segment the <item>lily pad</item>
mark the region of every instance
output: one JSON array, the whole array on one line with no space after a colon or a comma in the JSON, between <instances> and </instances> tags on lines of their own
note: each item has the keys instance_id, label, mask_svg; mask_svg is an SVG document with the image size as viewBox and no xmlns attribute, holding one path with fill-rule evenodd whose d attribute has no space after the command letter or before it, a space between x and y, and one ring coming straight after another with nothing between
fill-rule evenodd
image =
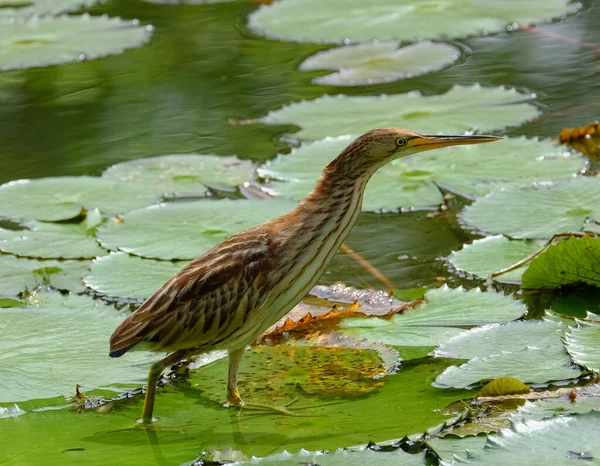
<instances>
[{"instance_id":1,"label":"lily pad","mask_svg":"<svg viewBox=\"0 0 600 466\"><path fill-rule=\"evenodd\" d=\"M58 293L40 293L33 298L30 307L0 309L0 328L11 329L4 333L0 346L0 358L3 369L3 375L0 381L0 402L11 402L73 395L77 383L85 389L102 388L117 390L113 383L138 385L144 383L150 364L160 358L160 354L138 353L127 359L112 359L108 357L108 341L112 332L124 317L123 313L118 313L113 307L88 297L75 295L63 296ZM51 367L52 377L48 377L48 371Z\"/></svg>"},{"instance_id":2,"label":"lily pad","mask_svg":"<svg viewBox=\"0 0 600 466\"><path fill-rule=\"evenodd\" d=\"M514 377L526 383L544 383L555 381L574 379L581 375L581 370L571 362L562 345L550 345L543 348L526 347L520 351L504 352L483 357L476 357L461 366L450 366L435 379L434 386L441 388L466 388L471 387L481 382L503 377Z\"/></svg>"},{"instance_id":3,"label":"lily pad","mask_svg":"<svg viewBox=\"0 0 600 466\"><path fill-rule=\"evenodd\" d=\"M600 413L595 410L585 414L577 414L569 416L556 416L550 419L539 421L531 420L513 423L510 428L503 430L498 434L487 437L488 441L481 455L470 459L457 458L456 463L461 464L480 464L488 466L504 465L514 463L517 457L519 464L562 464L583 463L595 464L600 456L600 446L598 442L596 433L598 424L600 420Z\"/></svg>"},{"instance_id":4,"label":"lily pad","mask_svg":"<svg viewBox=\"0 0 600 466\"><path fill-rule=\"evenodd\" d=\"M473 228L491 233L502 234L514 238L535 238L548 239L557 233L582 231L589 219L600 220L600 178L584 177L577 177L569 180L535 186L519 187L515 186L497 190L473 203L465 209L462 216L467 225Z\"/></svg>"},{"instance_id":5,"label":"lily pad","mask_svg":"<svg viewBox=\"0 0 600 466\"><path fill-rule=\"evenodd\" d=\"M574 361L590 370L600 372L600 323L591 323L578 321L578 327L569 329L571 330L565 334L565 344L568 351Z\"/></svg>"},{"instance_id":6,"label":"lily pad","mask_svg":"<svg viewBox=\"0 0 600 466\"><path fill-rule=\"evenodd\" d=\"M29 222L31 229L21 230L10 230L0 229L0 251L25 257L71 259L91 258L106 255L107 251L101 248L93 234L93 229L89 230L85 222L78 224Z\"/></svg>"},{"instance_id":7,"label":"lily pad","mask_svg":"<svg viewBox=\"0 0 600 466\"><path fill-rule=\"evenodd\" d=\"M477 396L480 397L491 397L509 395L530 393L530 388L519 380L513 377L501 377L490 382L481 389Z\"/></svg>"},{"instance_id":8,"label":"lily pad","mask_svg":"<svg viewBox=\"0 0 600 466\"><path fill-rule=\"evenodd\" d=\"M393 39L409 41L422 38L463 37L483 33L501 32L507 24L516 23L525 25L547 21L576 11L582 6L571 4L566 0L528 0L524 2L509 1L490 4L475 0L464 1L454 0L441 2L402 0L376 0L366 4L360 0L339 0L334 4L317 0L286 0L263 6L249 16L249 27L257 33L276 39L303 42L327 42L340 43L346 41L357 42L376 39L387 40Z\"/></svg>"},{"instance_id":9,"label":"lily pad","mask_svg":"<svg viewBox=\"0 0 600 466\"><path fill-rule=\"evenodd\" d=\"M0 187L0 216L15 218L21 218L51 221L57 221L71 219L80 215L86 210L90 211L97 208L103 213L109 215L121 214L154 203L157 199L155 192L149 187L138 184L126 184L94 177L57 177L32 180L22 180L6 183Z\"/></svg>"},{"instance_id":10,"label":"lily pad","mask_svg":"<svg viewBox=\"0 0 600 466\"><path fill-rule=\"evenodd\" d=\"M2 19L39 17L49 15L56 15L63 13L74 11L89 7L100 1L98 0L24 0L20 1L10 0L0 0L0 18Z\"/></svg>"},{"instance_id":11,"label":"lily pad","mask_svg":"<svg viewBox=\"0 0 600 466\"><path fill-rule=\"evenodd\" d=\"M389 82L401 79L410 78L441 69L455 62L461 56L461 51L457 48L448 44L425 41L400 48L400 41L382 42L375 42L344 46L317 53L300 64L300 70L304 71L321 70L340 70L335 73L313 79L313 83L322 85L339 86L353 86Z\"/></svg>"},{"instance_id":12,"label":"lily pad","mask_svg":"<svg viewBox=\"0 0 600 466\"><path fill-rule=\"evenodd\" d=\"M472 244L467 244L459 251L452 252L448 258L450 264L456 270L475 275L481 278L487 278L493 273L509 267L539 250L544 246L544 241L526 240L512 240L501 235L495 235L476 240ZM518 268L493 278L498 282L516 284L521 283L521 276L528 266L524 265Z\"/></svg>"},{"instance_id":13,"label":"lily pad","mask_svg":"<svg viewBox=\"0 0 600 466\"><path fill-rule=\"evenodd\" d=\"M337 466L363 466L366 464L376 464L379 466L395 466L399 465L412 466L426 465L425 457L425 453L410 454L405 452L400 448L394 451L387 451L379 452L369 449L365 449L360 451L344 450L340 449L332 453L326 452L310 452L302 449L299 453L292 454L285 452L264 458L254 459L246 462L236 463L242 465L248 464L261 465L287 465L291 466L304 465Z\"/></svg>"},{"instance_id":14,"label":"lily pad","mask_svg":"<svg viewBox=\"0 0 600 466\"><path fill-rule=\"evenodd\" d=\"M454 86L443 95L424 96L417 92L404 94L373 96L324 96L314 100L293 103L268 113L260 122L270 124L293 124L303 128L292 137L305 140L314 140L343 135L359 135L374 128L383 127L408 127L423 133L441 133L452 134L475 130L486 132L502 129L508 126L513 126L536 117L539 113L536 107L529 102L536 96L529 94L525 94L504 87L486 88L477 84L470 86Z\"/></svg>"},{"instance_id":15,"label":"lily pad","mask_svg":"<svg viewBox=\"0 0 600 466\"><path fill-rule=\"evenodd\" d=\"M473 327L485 324L511 321L524 315L526 309L522 303L500 293L492 292L482 292L477 289L466 291L462 288L452 289L445 287L429 291L425 297L427 302L390 319L366 318L345 319L340 325L343 334L397 346L435 346L462 332L462 327Z\"/></svg>"},{"instance_id":16,"label":"lily pad","mask_svg":"<svg viewBox=\"0 0 600 466\"><path fill-rule=\"evenodd\" d=\"M135 255L166 260L179 259L191 259L200 255L232 235L258 225L290 211L295 207L296 203L282 199L264 200L232 200L226 199L215 201L179 202L167 203L133 211L123 216L123 222L110 222L98 228L97 236L101 244L108 249L124 251Z\"/></svg>"},{"instance_id":17,"label":"lily pad","mask_svg":"<svg viewBox=\"0 0 600 466\"><path fill-rule=\"evenodd\" d=\"M364 196L363 210L392 210L401 207L423 208L443 204L443 199L439 187L471 199L485 195L500 185L553 180L570 177L586 166L585 158L570 155L561 148L548 141L521 138L508 139L492 144L449 148L393 161L376 172L370 180ZM352 139L348 137L326 139L301 146L288 155L280 156L261 167L258 172L263 177L273 179L272 189L285 197L300 200L312 190L322 170Z\"/></svg>"},{"instance_id":18,"label":"lily pad","mask_svg":"<svg viewBox=\"0 0 600 466\"><path fill-rule=\"evenodd\" d=\"M9 296L15 296L27 290L31 291L41 285L50 285L57 289L79 293L86 290L81 278L89 272L90 261L66 261L44 260L40 261L14 257L3 253L0 257L0 295Z\"/></svg>"},{"instance_id":19,"label":"lily pad","mask_svg":"<svg viewBox=\"0 0 600 466\"><path fill-rule=\"evenodd\" d=\"M551 245L541 254L531 261L530 265L524 273L522 287L535 289L556 288L565 285L579 283L600 287L600 238L592 238L587 235L581 238L571 237L565 240L560 240L557 244Z\"/></svg>"},{"instance_id":20,"label":"lily pad","mask_svg":"<svg viewBox=\"0 0 600 466\"><path fill-rule=\"evenodd\" d=\"M461 359L469 359L507 352L517 352L526 348L539 349L554 345L560 347L562 343L561 338L565 330L565 325L559 322L546 320L541 321L532 320L528 321L509 322L507 325L492 324L465 331L440 345L434 352L434 357L441 357Z\"/></svg>"},{"instance_id":21,"label":"lily pad","mask_svg":"<svg viewBox=\"0 0 600 466\"><path fill-rule=\"evenodd\" d=\"M188 261L177 261L173 262L144 259L119 252L95 259L91 265L91 273L84 277L84 284L107 299L124 300L140 303L149 297L162 285L185 265Z\"/></svg>"},{"instance_id":22,"label":"lily pad","mask_svg":"<svg viewBox=\"0 0 600 466\"><path fill-rule=\"evenodd\" d=\"M125 21L118 18L109 18L108 16L96 17L82 15L80 16L69 16L20 19L5 23L0 30L0 70L22 69L36 67L41 67L70 62L74 62L121 53L127 49L138 47L149 40L152 28L140 26L138 21Z\"/></svg>"},{"instance_id":23,"label":"lily pad","mask_svg":"<svg viewBox=\"0 0 600 466\"><path fill-rule=\"evenodd\" d=\"M255 168L252 162L238 159L234 156L224 157L213 155L183 154L173 154L132 160L111 166L102 174L103 178L122 182L141 183L154 188L157 193L193 193L201 196L206 193L206 184L225 186L236 186L246 181L253 179Z\"/></svg>"}]
</instances>

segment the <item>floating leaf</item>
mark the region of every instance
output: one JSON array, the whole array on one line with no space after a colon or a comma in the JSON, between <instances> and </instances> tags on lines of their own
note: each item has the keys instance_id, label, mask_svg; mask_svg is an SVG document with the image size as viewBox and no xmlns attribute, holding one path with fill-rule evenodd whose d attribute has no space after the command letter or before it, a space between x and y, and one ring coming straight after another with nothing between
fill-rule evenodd
<instances>
[{"instance_id":1,"label":"floating leaf","mask_svg":"<svg viewBox=\"0 0 600 466\"><path fill-rule=\"evenodd\" d=\"M108 357L108 341L112 332L124 317L123 313L118 313L113 307L85 296L63 296L58 293L40 293L33 298L31 305L19 308L0 309L0 328L11 328L10 332L4 332L0 347L0 357L3 373L0 383L0 402L10 402L74 394L76 383L88 390L101 387L117 390L112 384L144 384L150 364L160 358L160 354L138 353L126 359L112 359ZM53 376L48 377L50 368Z\"/></svg>"},{"instance_id":2,"label":"floating leaf","mask_svg":"<svg viewBox=\"0 0 600 466\"><path fill-rule=\"evenodd\" d=\"M327 42L340 43L346 41L357 42L376 39L412 41L419 38L464 37L484 32L489 33L502 31L510 23L528 24L545 21L577 11L582 5L574 5L565 0L529 0L525 2L504 2L488 4L483 9L481 2L475 0L463 1L456 0L432 3L427 1L395 0L375 0L366 5L361 0L338 0L335 5L317 0L289 0L262 6L249 16L249 27L257 33L276 39L303 42Z\"/></svg>"},{"instance_id":3,"label":"floating leaf","mask_svg":"<svg viewBox=\"0 0 600 466\"><path fill-rule=\"evenodd\" d=\"M20 230L10 230L0 229L0 251L26 257L70 259L93 258L106 255L107 251L100 247L95 237L88 234L86 222L79 224L30 222L28 226L32 229Z\"/></svg>"},{"instance_id":4,"label":"floating leaf","mask_svg":"<svg viewBox=\"0 0 600 466\"><path fill-rule=\"evenodd\" d=\"M23 19L18 19L4 24L0 31L0 70L21 69L35 67L41 67L96 58L121 53L127 49L138 47L149 40L151 28L139 26L138 22L121 20L120 18L96 17L82 15Z\"/></svg>"},{"instance_id":5,"label":"floating leaf","mask_svg":"<svg viewBox=\"0 0 600 466\"><path fill-rule=\"evenodd\" d=\"M336 466L363 466L366 464L375 464L379 466L396 466L400 465L409 466L423 466L427 464L425 460L425 453L410 454L405 452L400 448L394 451L389 451L377 452L370 449L366 449L359 451L344 450L340 449L332 453L324 452L311 452L304 450L294 454L285 452L263 458L255 459L247 462L235 463L242 465L246 464L294 466L303 465Z\"/></svg>"},{"instance_id":6,"label":"floating leaf","mask_svg":"<svg viewBox=\"0 0 600 466\"><path fill-rule=\"evenodd\" d=\"M481 389L477 396L480 397L491 397L509 395L530 393L530 388L519 380L513 377L501 377L490 382Z\"/></svg>"},{"instance_id":7,"label":"floating leaf","mask_svg":"<svg viewBox=\"0 0 600 466\"><path fill-rule=\"evenodd\" d=\"M110 222L98 228L97 236L104 247L114 250L119 250L148 258L167 259L191 259L200 255L232 235L260 224L292 210L296 203L281 199L263 200L232 200L227 199L214 201L178 202L161 204L144 209L137 210L123 216L123 222Z\"/></svg>"},{"instance_id":8,"label":"floating leaf","mask_svg":"<svg viewBox=\"0 0 600 466\"><path fill-rule=\"evenodd\" d=\"M454 86L444 95L424 96L417 92L403 94L375 96L324 96L314 100L296 102L270 112L260 121L270 124L293 124L302 127L293 137L305 140L317 140L329 137L345 135L359 135L374 128L383 127L407 127L423 133L461 133L475 129L485 132L501 129L508 126L517 125L538 115L538 110L529 101L533 99L533 95L520 93L515 90L502 87L492 88L483 88L477 84L470 86Z\"/></svg>"},{"instance_id":9,"label":"floating leaf","mask_svg":"<svg viewBox=\"0 0 600 466\"><path fill-rule=\"evenodd\" d=\"M474 458L457 458L456 463L461 464L480 464L488 466L504 465L514 463L518 457L518 464L562 464L583 463L595 464L600 456L600 446L597 440L597 427L600 420L600 412L593 411L588 413L568 416L557 416L547 420L515 422L508 428L495 435L489 436L488 441L481 455Z\"/></svg>"},{"instance_id":10,"label":"floating leaf","mask_svg":"<svg viewBox=\"0 0 600 466\"><path fill-rule=\"evenodd\" d=\"M510 322L504 325L494 324L484 326L465 331L440 345L434 352L434 356L461 359L468 359L506 352L517 352L526 348L539 349L554 345L560 348L565 325L559 322L547 320L541 321L531 320L527 321Z\"/></svg>"},{"instance_id":11,"label":"floating leaf","mask_svg":"<svg viewBox=\"0 0 600 466\"><path fill-rule=\"evenodd\" d=\"M157 193L193 193L202 196L206 191L205 184L225 186L235 186L252 179L254 175L255 168L252 162L241 160L234 156L228 157L212 155L184 154L176 154L138 159L117 164L110 167L102 174L103 178L124 182L141 183L154 188Z\"/></svg>"},{"instance_id":12,"label":"floating leaf","mask_svg":"<svg viewBox=\"0 0 600 466\"><path fill-rule=\"evenodd\" d=\"M477 357L460 366L450 366L435 379L434 386L441 388L466 388L485 381L503 377L514 377L526 383L546 383L552 381L566 380L576 378L581 374L581 370L574 366L562 346L552 345L541 349L528 347L519 351L511 352L504 352L484 357Z\"/></svg>"},{"instance_id":13,"label":"floating leaf","mask_svg":"<svg viewBox=\"0 0 600 466\"><path fill-rule=\"evenodd\" d=\"M487 194L497 185L553 180L572 176L585 166L584 158L570 156L560 148L547 141L540 141L522 138L511 138L492 144L478 145L449 148L394 161L377 171L370 180L365 193L363 210L389 210L401 207L430 207L443 203L443 198L438 186L462 196L473 199ZM348 137L327 139L303 145L286 155L269 162L259 169L259 173L266 178L273 178L272 189L286 197L300 200L314 188L315 182L324 167L352 140Z\"/></svg>"},{"instance_id":14,"label":"floating leaf","mask_svg":"<svg viewBox=\"0 0 600 466\"><path fill-rule=\"evenodd\" d=\"M536 289L543 288L556 288L568 284L583 283L594 286L600 287L600 238L592 238L587 235L580 238L574 237L561 240L556 244L551 245L541 254L532 260L527 269L523 274L522 288Z\"/></svg>"},{"instance_id":15,"label":"floating leaf","mask_svg":"<svg viewBox=\"0 0 600 466\"><path fill-rule=\"evenodd\" d=\"M82 277L89 272L89 261L66 261L44 260L40 261L21 258L2 254L0 258L0 295L15 296L27 290L31 291L38 286L48 284L60 290L78 293L85 291L85 287L82 282Z\"/></svg>"},{"instance_id":16,"label":"floating leaf","mask_svg":"<svg viewBox=\"0 0 600 466\"><path fill-rule=\"evenodd\" d=\"M578 327L569 329L571 330L565 334L565 344L568 351L574 361L590 370L600 372L600 324L578 321Z\"/></svg>"},{"instance_id":17,"label":"floating leaf","mask_svg":"<svg viewBox=\"0 0 600 466\"><path fill-rule=\"evenodd\" d=\"M600 395L597 384L581 387L574 387L571 389L559 389L560 392L569 392L559 397L543 399L533 402L527 400L524 405L518 407L518 416L525 420L541 420L550 418L555 416L569 414L580 414L587 413L593 410L600 411Z\"/></svg>"},{"instance_id":18,"label":"floating leaf","mask_svg":"<svg viewBox=\"0 0 600 466\"><path fill-rule=\"evenodd\" d=\"M52 15L74 11L89 7L98 2L98 0L7 0L2 0L0 3L0 18L6 19L15 18L27 18L39 16Z\"/></svg>"},{"instance_id":19,"label":"floating leaf","mask_svg":"<svg viewBox=\"0 0 600 466\"><path fill-rule=\"evenodd\" d=\"M452 462L458 458L472 458L476 455L481 454L485 445L487 440L486 436L481 435L477 436L471 436L463 438L459 438L452 435L447 435L441 438L437 437L430 438L426 440L427 445L444 461L448 464L452 464Z\"/></svg>"},{"instance_id":20,"label":"floating leaf","mask_svg":"<svg viewBox=\"0 0 600 466\"><path fill-rule=\"evenodd\" d=\"M328 305L340 303L351 304L357 301L360 305L360 313L370 315L385 315L391 312L400 310L409 303L390 296L388 292L382 290L362 289L353 288L340 283L329 286L317 285L310 290L309 294L319 300L325 300ZM315 299L306 299L306 303L312 303L316 301ZM417 297L419 298L423 297L424 291ZM418 298L409 298L411 300Z\"/></svg>"},{"instance_id":21,"label":"floating leaf","mask_svg":"<svg viewBox=\"0 0 600 466\"><path fill-rule=\"evenodd\" d=\"M340 326L344 334L397 346L434 346L462 332L461 327L473 327L481 324L511 321L520 317L526 312L523 304L501 293L489 292L482 292L477 289L466 291L460 288L454 289L444 287L439 289L429 291L426 295L426 303L388 319L371 318L347 319L341 322Z\"/></svg>"},{"instance_id":22,"label":"floating leaf","mask_svg":"<svg viewBox=\"0 0 600 466\"><path fill-rule=\"evenodd\" d=\"M525 240L512 240L501 235L486 237L465 245L461 250L452 252L448 258L450 263L457 271L461 271L487 279L492 273L510 267L530 255L540 250L544 245L544 241ZM524 265L516 269L498 276L493 279L504 283L520 283L522 274L528 265Z\"/></svg>"},{"instance_id":23,"label":"floating leaf","mask_svg":"<svg viewBox=\"0 0 600 466\"><path fill-rule=\"evenodd\" d=\"M71 219L80 215L84 209L89 211L97 209L108 215L118 214L149 205L155 202L157 197L154 191L147 186L136 184L126 184L94 177L84 177L59 177L14 181L0 186L0 216L15 218L24 218L51 221L55 221Z\"/></svg>"},{"instance_id":24,"label":"floating leaf","mask_svg":"<svg viewBox=\"0 0 600 466\"><path fill-rule=\"evenodd\" d=\"M400 43L396 41L390 42L376 42L349 45L320 52L305 60L300 66L300 70L306 71L319 70L340 70L335 73L313 79L313 83L322 85L341 86L352 86L388 82L406 78L410 78L430 72L439 70L453 63L460 57L461 53L459 49L448 44L425 41L399 48Z\"/></svg>"},{"instance_id":25,"label":"floating leaf","mask_svg":"<svg viewBox=\"0 0 600 466\"><path fill-rule=\"evenodd\" d=\"M144 259L123 253L113 253L107 256L101 257L91 263L91 273L84 278L85 284L94 291L110 299L118 299L129 300L140 303L149 297L162 285L185 265L188 261L169 262Z\"/></svg>"},{"instance_id":26,"label":"floating leaf","mask_svg":"<svg viewBox=\"0 0 600 466\"><path fill-rule=\"evenodd\" d=\"M478 199L464 210L463 218L468 225L482 231L502 234L514 238L535 238L548 239L557 233L582 231L588 219L600 220L600 178L584 177L577 177L570 180L537 186L523 187L509 187L497 190L485 197Z\"/></svg>"}]
</instances>

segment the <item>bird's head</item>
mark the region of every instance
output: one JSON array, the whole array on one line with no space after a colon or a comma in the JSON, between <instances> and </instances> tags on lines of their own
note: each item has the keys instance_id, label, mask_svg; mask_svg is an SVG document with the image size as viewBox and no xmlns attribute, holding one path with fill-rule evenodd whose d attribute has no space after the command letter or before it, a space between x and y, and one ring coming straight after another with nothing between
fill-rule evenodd
<instances>
[{"instance_id":1,"label":"bird's head","mask_svg":"<svg viewBox=\"0 0 600 466\"><path fill-rule=\"evenodd\" d=\"M392 160L429 150L458 145L476 144L496 141L503 138L484 135L427 135L400 128L382 128L369 131L356 139L340 153L338 157L332 162L338 169L357 177L362 173L371 174L379 168Z\"/></svg>"}]
</instances>

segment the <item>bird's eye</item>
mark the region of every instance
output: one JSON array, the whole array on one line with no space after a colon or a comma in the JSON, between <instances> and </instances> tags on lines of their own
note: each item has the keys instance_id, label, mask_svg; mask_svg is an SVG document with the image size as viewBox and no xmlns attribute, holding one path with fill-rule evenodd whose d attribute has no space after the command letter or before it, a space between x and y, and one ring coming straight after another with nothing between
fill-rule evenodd
<instances>
[{"instance_id":1,"label":"bird's eye","mask_svg":"<svg viewBox=\"0 0 600 466\"><path fill-rule=\"evenodd\" d=\"M395 142L398 147L402 147L402 146L406 145L407 142L408 141L402 138L397 138L395 141Z\"/></svg>"}]
</instances>

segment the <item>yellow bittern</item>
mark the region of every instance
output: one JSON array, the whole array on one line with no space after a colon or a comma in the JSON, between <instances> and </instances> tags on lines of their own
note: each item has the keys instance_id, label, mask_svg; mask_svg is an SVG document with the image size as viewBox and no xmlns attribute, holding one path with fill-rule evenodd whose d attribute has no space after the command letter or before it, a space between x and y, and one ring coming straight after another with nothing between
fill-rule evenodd
<instances>
[{"instance_id":1,"label":"yellow bittern","mask_svg":"<svg viewBox=\"0 0 600 466\"><path fill-rule=\"evenodd\" d=\"M425 135L399 128L385 128L370 131L356 139L326 166L313 191L294 210L280 217L231 237L192 261L165 283L115 330L110 340L110 357L119 357L133 348L171 353L153 365L149 373L142 419L144 423L151 423L157 381L167 367L189 357L214 350L227 349L229 356L227 399L230 406L245 406L237 387L240 364L245 348L269 327L292 309L315 284L353 226L361 211L363 194L369 178L381 167L395 159L424 151L448 146L491 142L501 139L493 136L460 135L456 136Z\"/></svg>"}]
</instances>

